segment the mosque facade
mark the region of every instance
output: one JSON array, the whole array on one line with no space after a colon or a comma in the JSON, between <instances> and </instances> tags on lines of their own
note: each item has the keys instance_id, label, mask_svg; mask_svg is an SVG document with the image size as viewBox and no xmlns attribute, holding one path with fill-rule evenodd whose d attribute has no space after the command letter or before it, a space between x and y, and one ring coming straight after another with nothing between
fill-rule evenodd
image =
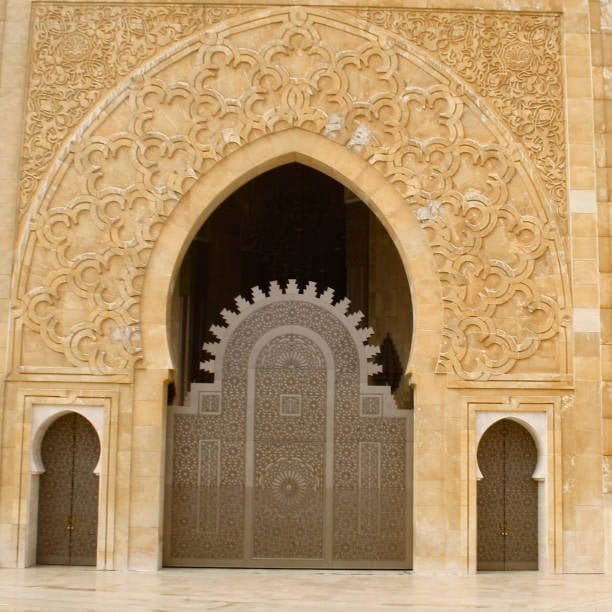
<instances>
[{"instance_id":1,"label":"mosque facade","mask_svg":"<svg viewBox=\"0 0 612 612\"><path fill-rule=\"evenodd\" d=\"M267 2L131 2L2 0L0 4L1 245L0 346L4 366L0 394L0 566L91 565L103 570L173 567L391 568L450 573L526 569L552 573L608 573L612 569L612 222L608 153L612 151L612 6L605 0L486 0Z\"/></svg>"}]
</instances>

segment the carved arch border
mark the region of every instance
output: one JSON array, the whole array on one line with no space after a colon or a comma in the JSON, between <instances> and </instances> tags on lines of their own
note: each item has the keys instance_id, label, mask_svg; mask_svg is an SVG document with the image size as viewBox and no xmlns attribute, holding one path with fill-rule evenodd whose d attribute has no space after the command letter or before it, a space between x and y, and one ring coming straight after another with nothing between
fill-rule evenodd
<instances>
[{"instance_id":1,"label":"carved arch border","mask_svg":"<svg viewBox=\"0 0 612 612\"><path fill-rule=\"evenodd\" d=\"M414 326L411 352L406 371L417 385L420 375L433 374L442 338L441 332L443 325L442 292L431 251L413 214L404 204L403 199L384 177L365 161L357 158L345 148L318 135L297 128L264 137L242 147L220 162L187 193L164 225L149 261L143 287L142 310L142 335L145 358L144 367L150 369L174 369L169 337L172 293L183 257L193 238L206 219L231 193L256 176L275 167L292 162L298 162L321 171L348 187L365 202L379 219L395 243L406 271L410 288L414 315Z\"/></svg>"},{"instance_id":2,"label":"carved arch border","mask_svg":"<svg viewBox=\"0 0 612 612\"><path fill-rule=\"evenodd\" d=\"M487 127L494 136L499 151L503 150L508 162L521 178L529 195L532 217L529 222L539 227L551 247L551 257L555 257L555 271L559 303L551 305L546 299L539 301L535 307L553 322L546 320L542 337L546 338L558 333L564 337L560 341L567 349L568 345L563 329L569 301L568 276L563 255L563 241L554 220L554 212L546 198L540 178L530 171L532 162L497 116L479 101L473 90L433 58L425 56L420 48L399 40L389 32L347 16L342 22L332 12L319 9L294 7L268 10L229 20L181 42L145 64L115 90L89 114L56 158L53 171L41 185L21 229L18 247L22 264L15 275L14 294L17 303L26 296L26 285L35 244L33 227L44 228L44 214L39 216L41 205L51 200L74 161L73 157L86 140L94 135L94 131L128 98L131 88L138 88L142 82L161 72L180 57L185 57L197 47L223 39L229 33L287 16L291 19L312 19L329 27L341 29L372 44L381 55L398 58L426 68L437 82L443 84L460 96L463 104L486 122ZM68 347L74 343L71 368L61 366L55 369L63 374L117 374L130 376L131 368L139 361L141 349L138 340L138 325L146 309L139 302L140 295L137 290L123 306L115 309L112 316L95 310L89 312L88 321L82 320L78 334L92 345L98 340L116 345L119 355L122 343L124 351L116 361L124 363L114 369L97 363L98 355L81 357L74 336L44 341L56 351L68 357ZM505 330L497 330L492 322L479 323L476 317L462 312L456 316L472 330L473 338L480 334L484 362L489 358L487 354L491 341L494 347L508 344L516 347L515 352L524 352L520 359L529 359L539 341L531 338L515 342ZM13 360L21 373L38 373L37 365L30 367L21 363L21 321L28 315L30 326L36 334L39 324L32 314L40 294L57 290L55 284L49 280L49 288L45 287L29 303L26 299L16 311L15 337L12 348ZM500 381L511 368L512 356L509 361L505 358L499 359L501 376L485 368L476 366L474 371L459 369L462 378L473 379L495 377ZM190 192L182 187L185 180L198 179L209 174L210 170L200 176L187 173L174 181L174 203ZM434 202L430 202L418 211L430 231L433 224L428 222L439 213ZM463 339L456 340L451 324L444 332L446 342L461 353ZM393 164L387 154L381 150L373 156L379 161L368 160L371 165L378 164L378 171L387 164ZM129 320L127 312L132 307L138 308L139 314L136 321L126 325L122 319ZM354 151L353 160L358 158L359 142L351 140L345 144ZM566 376L570 365L566 355L561 358L564 369L560 376ZM156 246L154 237L143 248L143 253ZM485 146L477 155L486 157L493 151ZM118 321L124 325L118 334L113 331L116 327L113 321ZM103 330L103 324L110 322L111 332ZM549 380L558 380L559 376L553 373ZM401 175L394 183L401 184L403 179ZM454 273L443 272L446 279ZM399 186L393 188L402 197ZM437 255L441 254L440 245L437 245ZM439 277L438 270L430 278ZM83 167L85 173L94 170ZM496 363L496 357L491 357L491 363ZM152 262L147 262L144 267L149 268ZM128 338L122 336L123 332L127 332ZM461 294L463 288L455 288ZM521 376L528 381L530 376ZM247 144L238 143L241 148ZM165 218L162 224L169 222ZM445 297L446 302L453 301Z\"/></svg>"}]
</instances>

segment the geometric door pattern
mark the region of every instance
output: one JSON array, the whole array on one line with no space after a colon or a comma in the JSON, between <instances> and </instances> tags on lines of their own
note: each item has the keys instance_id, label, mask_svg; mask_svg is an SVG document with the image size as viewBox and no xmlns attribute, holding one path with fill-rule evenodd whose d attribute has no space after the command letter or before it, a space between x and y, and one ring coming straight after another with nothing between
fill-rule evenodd
<instances>
[{"instance_id":1,"label":"geometric door pattern","mask_svg":"<svg viewBox=\"0 0 612 612\"><path fill-rule=\"evenodd\" d=\"M356 327L363 316L348 313L348 300L335 304L330 290L319 296L313 283L302 291L291 281L285 291L272 282L268 295L254 288L252 303L239 297L236 312L223 311L228 327L212 329L221 342L204 348L216 358L203 366L215 374L214 383L192 383L189 406L170 409L164 559L166 565L183 566L302 567L407 567L406 412L397 409L388 387L368 385L367 377L379 369L368 361L378 350L366 344L371 331Z\"/></svg>"},{"instance_id":2,"label":"geometric door pattern","mask_svg":"<svg viewBox=\"0 0 612 612\"><path fill-rule=\"evenodd\" d=\"M37 564L76 565L96 565L98 507L98 491L99 477L94 472L100 453L98 434L89 422L79 414L71 413L59 418L50 425L41 443L41 456L45 471L40 475L39 490L37 546Z\"/></svg>"},{"instance_id":3,"label":"geometric door pattern","mask_svg":"<svg viewBox=\"0 0 612 612\"><path fill-rule=\"evenodd\" d=\"M538 484L532 477L537 461L537 448L531 435L524 427L510 419L503 419L490 427L483 436L478 447L477 459L483 478L477 482L477 566L479 570L538 570Z\"/></svg>"}]
</instances>

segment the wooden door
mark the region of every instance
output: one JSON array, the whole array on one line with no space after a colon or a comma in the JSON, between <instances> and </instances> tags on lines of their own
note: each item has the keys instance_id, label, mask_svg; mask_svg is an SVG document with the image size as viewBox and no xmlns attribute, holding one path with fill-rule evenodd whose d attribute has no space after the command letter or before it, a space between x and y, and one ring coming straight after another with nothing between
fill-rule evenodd
<instances>
[{"instance_id":1,"label":"wooden door","mask_svg":"<svg viewBox=\"0 0 612 612\"><path fill-rule=\"evenodd\" d=\"M538 569L537 523L538 505L537 483L531 478L537 462L537 449L531 436L525 428L512 420L504 419L493 425L483 436L478 449L478 463L484 478L477 483L478 551L477 566L479 570L529 570Z\"/></svg>"},{"instance_id":2,"label":"wooden door","mask_svg":"<svg viewBox=\"0 0 612 612\"><path fill-rule=\"evenodd\" d=\"M98 511L98 476L93 473L99 456L100 448L97 433L85 418L74 412L58 419L49 427L42 441L41 454L45 472L40 476L38 518L37 563L63 565L96 565L96 556Z\"/></svg>"}]
</instances>

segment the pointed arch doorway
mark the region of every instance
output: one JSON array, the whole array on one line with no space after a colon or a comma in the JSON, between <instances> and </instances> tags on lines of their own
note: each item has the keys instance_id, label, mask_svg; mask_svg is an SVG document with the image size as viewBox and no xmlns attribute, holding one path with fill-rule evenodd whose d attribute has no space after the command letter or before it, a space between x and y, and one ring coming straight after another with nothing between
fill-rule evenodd
<instances>
[{"instance_id":1,"label":"pointed arch doorway","mask_svg":"<svg viewBox=\"0 0 612 612\"><path fill-rule=\"evenodd\" d=\"M39 483L37 545L36 560L38 564L87 566L96 564L98 513L99 476L94 471L100 456L100 444L97 432L87 419L79 414L72 412L60 417L48 427L41 444L41 457L45 470L41 475Z\"/></svg>"},{"instance_id":2,"label":"pointed arch doorway","mask_svg":"<svg viewBox=\"0 0 612 612\"><path fill-rule=\"evenodd\" d=\"M409 389L403 376L411 341L411 302L403 266L390 238L364 203L334 180L306 166L291 163L257 177L225 201L202 226L185 257L175 297L174 349L178 367L175 405L169 408L164 564L178 566L321 567L411 567L411 452L412 420ZM374 352L364 345L369 323L378 331L378 343L386 336L384 363L401 365L376 374L380 386L373 386L375 369L366 364ZM214 365L199 369L204 341L204 360L215 354ZM233 339L224 345L226 324L231 326ZM350 314L359 309L367 316Z\"/></svg>"}]
</instances>

